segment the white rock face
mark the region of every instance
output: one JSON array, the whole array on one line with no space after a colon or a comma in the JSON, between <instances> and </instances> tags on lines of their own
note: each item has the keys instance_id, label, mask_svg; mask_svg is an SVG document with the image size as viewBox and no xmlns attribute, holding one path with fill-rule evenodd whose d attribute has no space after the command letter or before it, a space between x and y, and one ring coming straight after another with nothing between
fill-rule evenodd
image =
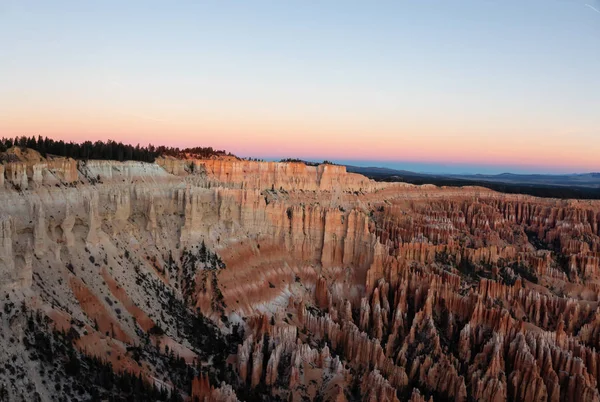
<instances>
[{"instance_id":1,"label":"white rock face","mask_svg":"<svg viewBox=\"0 0 600 402\"><path fill-rule=\"evenodd\" d=\"M151 181L155 180L159 180L169 175L164 169L156 164L143 162L129 161L121 163L112 161L92 160L93 161L80 162L78 166L80 171L90 178L99 178L104 181L109 180L126 180L143 179Z\"/></svg>"},{"instance_id":2,"label":"white rock face","mask_svg":"<svg viewBox=\"0 0 600 402\"><path fill-rule=\"evenodd\" d=\"M14 226L12 218L9 216L5 216L0 222L0 284L7 284L13 281L12 276L14 272L14 262L12 242Z\"/></svg>"},{"instance_id":3,"label":"white rock face","mask_svg":"<svg viewBox=\"0 0 600 402\"><path fill-rule=\"evenodd\" d=\"M293 219L288 218L285 205L269 203L260 188L237 188L230 183L218 183L215 178L197 171L178 175L170 174L157 164L138 162L78 161L76 173L72 159L46 163L36 162L32 166L22 163L9 164L6 171L7 181L0 191L0 216L4 216L2 227L0 266L5 275L0 276L0 288L27 286L31 281L31 263L52 265L53 261L44 261L52 255L58 262L73 252L74 248L108 247L112 237L126 233L130 234L130 241L143 242L147 239L165 251L196 244L204 239L218 246L220 239L242 240L248 236L266 236L305 258L321 258L321 251L326 261L341 260L343 244L323 248L323 242L337 241L345 236L345 228L331 237L323 234L340 213L318 205L312 206L304 212L304 207L295 206ZM354 233L351 245L358 248L365 240L358 239L366 227L363 223L355 226L355 218L349 220ZM260 183L271 189L273 183ZM347 259L352 259L353 253L349 253Z\"/></svg>"},{"instance_id":4,"label":"white rock face","mask_svg":"<svg viewBox=\"0 0 600 402\"><path fill-rule=\"evenodd\" d=\"M92 245L99 244L103 235L103 224L110 221L111 234L116 233L127 221L133 211L143 210L145 215L155 209L150 201L154 197L171 199L171 193L186 186L180 178L170 175L156 164L137 162L92 161L80 164L78 173L74 168L78 165L73 160L63 160L52 163L11 163L0 166L0 279L0 289L27 287L31 282L31 270L32 258L39 259L50 253L60 259L61 252L66 252L79 241ZM135 205L131 205L132 198Z\"/></svg>"}]
</instances>

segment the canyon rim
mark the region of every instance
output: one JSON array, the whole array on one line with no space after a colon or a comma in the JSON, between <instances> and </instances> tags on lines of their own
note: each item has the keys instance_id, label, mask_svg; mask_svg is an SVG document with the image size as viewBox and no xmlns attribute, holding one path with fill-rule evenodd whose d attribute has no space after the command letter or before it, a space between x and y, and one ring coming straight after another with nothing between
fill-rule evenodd
<instances>
[{"instance_id":1,"label":"canyon rim","mask_svg":"<svg viewBox=\"0 0 600 402\"><path fill-rule=\"evenodd\" d=\"M223 155L206 158L159 156L153 163L43 157L34 150L13 148L0 174L0 286L2 293L0 352L0 400L24 400L369 401L560 401L598 400L600 321L598 298L600 290L600 202L542 198L504 194L479 187L451 188L375 182L331 163L310 166L300 162L259 162Z\"/></svg>"}]
</instances>

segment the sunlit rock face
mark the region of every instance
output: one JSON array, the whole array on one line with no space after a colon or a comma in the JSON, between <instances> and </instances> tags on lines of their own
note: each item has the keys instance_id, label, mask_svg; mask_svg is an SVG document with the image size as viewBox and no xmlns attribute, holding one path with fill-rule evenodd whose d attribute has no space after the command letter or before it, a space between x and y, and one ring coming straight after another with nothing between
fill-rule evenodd
<instances>
[{"instance_id":1,"label":"sunlit rock face","mask_svg":"<svg viewBox=\"0 0 600 402\"><path fill-rule=\"evenodd\" d=\"M13 398L84 400L114 396L132 397L133 389L149 401L161 396L202 401L268 400L377 401L421 401L440 400L521 401L598 400L599 375L600 203L595 201L557 200L503 194L480 188L449 188L377 183L333 165L307 166L300 163L251 162L230 158L203 160L163 158L154 163L46 159L28 154L1 166L0 197L0 287L2 294L0 360L8 365L0 374L0 392ZM112 384L95 376L104 369L120 379ZM98 382L97 390L81 385Z\"/></svg>"}]
</instances>

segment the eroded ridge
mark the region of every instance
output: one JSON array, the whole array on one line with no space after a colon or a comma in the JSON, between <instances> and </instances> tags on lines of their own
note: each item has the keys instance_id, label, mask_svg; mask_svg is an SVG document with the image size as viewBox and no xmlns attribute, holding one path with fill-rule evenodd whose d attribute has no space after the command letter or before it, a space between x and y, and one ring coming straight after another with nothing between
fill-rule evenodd
<instances>
[{"instance_id":1,"label":"eroded ridge","mask_svg":"<svg viewBox=\"0 0 600 402\"><path fill-rule=\"evenodd\" d=\"M75 400L109 399L231 401L241 400L410 401L442 400L521 401L598 400L600 315L598 308L600 249L600 202L557 200L503 194L480 188L449 188L377 183L333 165L307 166L300 163L250 162L227 157L204 160L159 158L156 163L45 159L30 152L2 165L0 200L0 286L2 290L0 399Z\"/></svg>"}]
</instances>

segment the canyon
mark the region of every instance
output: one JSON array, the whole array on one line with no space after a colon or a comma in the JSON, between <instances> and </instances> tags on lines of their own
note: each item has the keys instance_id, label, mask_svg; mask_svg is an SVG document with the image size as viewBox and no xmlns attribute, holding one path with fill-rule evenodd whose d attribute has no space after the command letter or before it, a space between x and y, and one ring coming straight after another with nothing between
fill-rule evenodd
<instances>
[{"instance_id":1,"label":"canyon","mask_svg":"<svg viewBox=\"0 0 600 402\"><path fill-rule=\"evenodd\" d=\"M0 166L0 400L88 400L307 401L600 401L598 386L600 376L600 201L551 199L495 192L481 187L452 188L376 182L337 165L247 161L229 156L206 159L160 157L153 163L43 157L32 150L13 150L13 157Z\"/></svg>"}]
</instances>

